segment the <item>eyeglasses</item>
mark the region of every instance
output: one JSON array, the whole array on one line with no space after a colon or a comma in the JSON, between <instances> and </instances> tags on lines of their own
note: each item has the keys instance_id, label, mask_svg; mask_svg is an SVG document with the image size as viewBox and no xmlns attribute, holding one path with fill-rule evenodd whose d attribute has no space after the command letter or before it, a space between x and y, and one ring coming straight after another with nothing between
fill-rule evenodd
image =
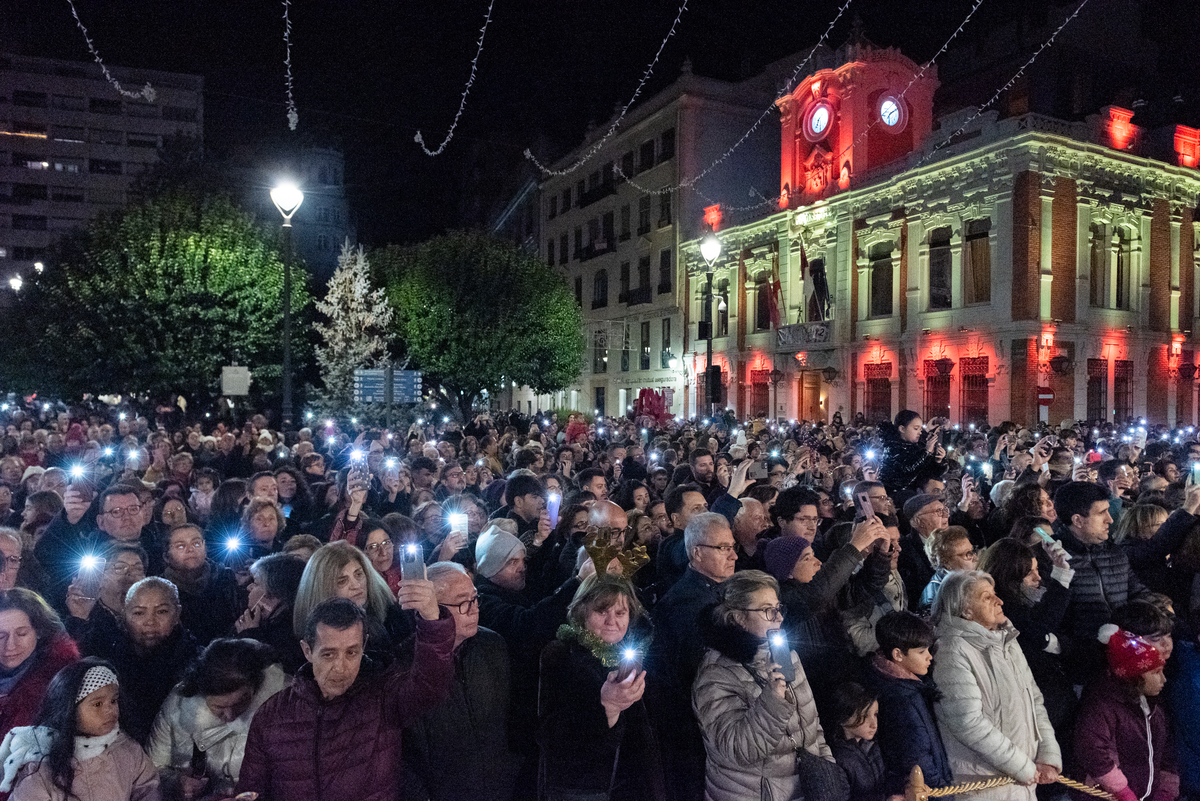
<instances>
[{"instance_id":1,"label":"eyeglasses","mask_svg":"<svg viewBox=\"0 0 1200 801\"><path fill-rule=\"evenodd\" d=\"M781 620L784 615L784 608L781 604L776 606L766 606L759 608L741 608L736 611L751 612L757 612L763 614L765 618L769 621Z\"/></svg>"},{"instance_id":2,"label":"eyeglasses","mask_svg":"<svg viewBox=\"0 0 1200 801\"><path fill-rule=\"evenodd\" d=\"M203 550L205 545L204 540L198 539L188 542L181 542L172 546L173 550L181 553L188 550Z\"/></svg>"},{"instance_id":3,"label":"eyeglasses","mask_svg":"<svg viewBox=\"0 0 1200 801\"><path fill-rule=\"evenodd\" d=\"M458 604L445 604L447 607L455 609L461 614L465 615L470 613L471 609L477 606L478 602L478 595L476 595Z\"/></svg>"},{"instance_id":4,"label":"eyeglasses","mask_svg":"<svg viewBox=\"0 0 1200 801\"><path fill-rule=\"evenodd\" d=\"M9 556L4 558L5 570L19 569L22 563L22 556Z\"/></svg>"},{"instance_id":5,"label":"eyeglasses","mask_svg":"<svg viewBox=\"0 0 1200 801\"><path fill-rule=\"evenodd\" d=\"M701 543L697 543L698 547L702 547L716 550L723 554L733 553L736 549L736 545L730 545L726 544L720 545L712 545Z\"/></svg>"},{"instance_id":6,"label":"eyeglasses","mask_svg":"<svg viewBox=\"0 0 1200 801\"><path fill-rule=\"evenodd\" d=\"M144 568L140 565L132 566L127 564L116 562L109 562L106 567L107 570L117 575L124 576L132 573L144 575Z\"/></svg>"},{"instance_id":7,"label":"eyeglasses","mask_svg":"<svg viewBox=\"0 0 1200 801\"><path fill-rule=\"evenodd\" d=\"M366 545L365 550L368 553L374 554L379 552L393 549L394 545L393 541L389 539L382 540L384 541Z\"/></svg>"},{"instance_id":8,"label":"eyeglasses","mask_svg":"<svg viewBox=\"0 0 1200 801\"><path fill-rule=\"evenodd\" d=\"M139 504L134 506L114 508L108 510L103 513L116 518L125 517L132 517L140 514L143 505Z\"/></svg>"},{"instance_id":9,"label":"eyeglasses","mask_svg":"<svg viewBox=\"0 0 1200 801\"><path fill-rule=\"evenodd\" d=\"M944 507L939 507L941 508L930 509L927 511L921 513L924 514L931 514L942 517L947 517L951 516L949 510Z\"/></svg>"}]
</instances>

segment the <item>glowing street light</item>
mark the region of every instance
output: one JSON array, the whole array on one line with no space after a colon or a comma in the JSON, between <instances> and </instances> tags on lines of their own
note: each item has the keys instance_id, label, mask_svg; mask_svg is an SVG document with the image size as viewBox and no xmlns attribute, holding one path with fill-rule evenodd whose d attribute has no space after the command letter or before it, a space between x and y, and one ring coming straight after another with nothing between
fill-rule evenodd
<instances>
[{"instance_id":1,"label":"glowing street light","mask_svg":"<svg viewBox=\"0 0 1200 801\"><path fill-rule=\"evenodd\" d=\"M23 279L18 275L14 275L9 280L9 286L14 292L18 292L22 289L23 283Z\"/></svg>"},{"instance_id":2,"label":"glowing street light","mask_svg":"<svg viewBox=\"0 0 1200 801\"><path fill-rule=\"evenodd\" d=\"M291 219L302 203L304 198L303 192L293 183L284 181L270 191L271 199L283 217L282 230L284 245L283 261L284 271L282 310L283 325L282 344L282 376L281 389L282 393L281 426L285 432L292 427L291 313L291 293L292 289L291 270L292 250Z\"/></svg>"}]
</instances>

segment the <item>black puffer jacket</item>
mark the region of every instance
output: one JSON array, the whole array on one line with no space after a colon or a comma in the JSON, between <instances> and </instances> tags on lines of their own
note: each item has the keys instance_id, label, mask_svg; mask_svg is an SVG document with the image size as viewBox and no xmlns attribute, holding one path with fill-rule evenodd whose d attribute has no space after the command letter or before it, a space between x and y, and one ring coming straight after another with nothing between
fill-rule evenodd
<instances>
[{"instance_id":1,"label":"black puffer jacket","mask_svg":"<svg viewBox=\"0 0 1200 801\"><path fill-rule=\"evenodd\" d=\"M914 489L918 484L932 477L940 476L944 471L944 465L925 449L924 435L917 443L907 442L900 437L897 428L892 425L886 425L881 430L881 463L879 480L891 495Z\"/></svg>"}]
</instances>

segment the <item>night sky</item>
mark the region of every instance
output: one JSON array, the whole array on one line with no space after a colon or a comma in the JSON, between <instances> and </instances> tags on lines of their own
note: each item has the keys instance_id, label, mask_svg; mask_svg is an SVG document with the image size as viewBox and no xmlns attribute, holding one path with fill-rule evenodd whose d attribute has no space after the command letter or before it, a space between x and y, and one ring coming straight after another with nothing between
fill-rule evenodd
<instances>
[{"instance_id":1,"label":"night sky","mask_svg":"<svg viewBox=\"0 0 1200 801\"><path fill-rule=\"evenodd\" d=\"M301 124L294 135L285 126L282 3L259 0L180 2L173 0L77 0L77 7L100 53L108 63L200 74L206 78L206 146L219 157L237 142L270 138L339 145L346 152L348 192L362 242L372 245L421 239L453 226L481 224L520 177L526 146L548 160L580 140L589 121L604 122L628 98L679 9L676 0L497 0L475 83L454 141L438 159L425 156L412 139L418 128L432 149L442 140L458 106L487 6L486 0L368 1L298 0L292 4L293 71ZM768 62L811 47L840 7L834 0L692 0L643 97L671 82L688 56L699 74L731 79L752 75ZM845 42L858 15L865 36L881 46L896 45L918 62L930 58L969 12L971 0L855 0L829 39L834 46ZM82 60L90 58L65 0L0 0L0 50ZM1196 26L1183 23L1182 13L1196 17L1195 0L1142 0L1141 27L1155 41L1156 71L1175 74L1190 93L1200 82ZM956 44L981 50L998 24L1027 18L1032 29L1044 23L1047 6L1075 7L1057 0L986 0ZM1111 13L1114 6L1134 6L1129 0L1091 0L1078 21L1083 27L1119 30L1129 21Z\"/></svg>"}]
</instances>

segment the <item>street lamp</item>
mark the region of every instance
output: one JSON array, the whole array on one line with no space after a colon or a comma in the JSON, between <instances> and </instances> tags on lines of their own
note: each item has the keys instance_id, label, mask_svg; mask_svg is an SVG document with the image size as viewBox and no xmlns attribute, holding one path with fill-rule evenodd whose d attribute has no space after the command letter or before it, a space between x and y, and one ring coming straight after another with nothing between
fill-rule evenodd
<instances>
[{"instance_id":1,"label":"street lamp","mask_svg":"<svg viewBox=\"0 0 1200 801\"><path fill-rule=\"evenodd\" d=\"M19 292L23 285L23 279L18 275L14 275L9 280L9 287L15 292Z\"/></svg>"},{"instance_id":2,"label":"street lamp","mask_svg":"<svg viewBox=\"0 0 1200 801\"><path fill-rule=\"evenodd\" d=\"M282 385L281 428L287 432L292 426L291 318L291 292L292 230L291 219L302 203L304 196L302 192L293 182L282 182L270 191L270 195L273 202L283 217L282 230L284 249L283 259L284 273L284 280L282 306L283 324Z\"/></svg>"},{"instance_id":3,"label":"street lamp","mask_svg":"<svg viewBox=\"0 0 1200 801\"><path fill-rule=\"evenodd\" d=\"M708 318L706 336L707 350L706 373L706 391L709 414L715 415L715 382L712 370L714 314L712 308L713 286L713 272L715 263L720 256L722 249L721 242L710 226L708 232L702 240L700 246L700 252L706 264L707 287L705 297L705 314Z\"/></svg>"}]
</instances>

